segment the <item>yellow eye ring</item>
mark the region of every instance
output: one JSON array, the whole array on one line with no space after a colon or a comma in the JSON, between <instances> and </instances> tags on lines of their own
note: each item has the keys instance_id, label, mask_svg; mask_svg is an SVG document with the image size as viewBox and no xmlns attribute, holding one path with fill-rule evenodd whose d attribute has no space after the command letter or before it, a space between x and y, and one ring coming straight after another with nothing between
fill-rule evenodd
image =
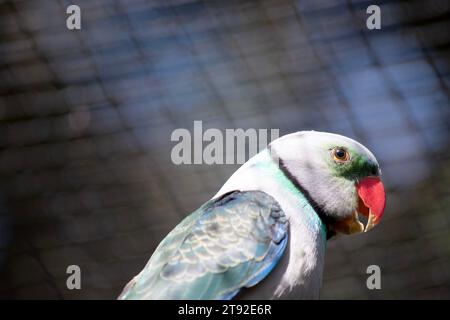
<instances>
[{"instance_id":1,"label":"yellow eye ring","mask_svg":"<svg viewBox=\"0 0 450 320\"><path fill-rule=\"evenodd\" d=\"M350 157L350 155L348 151L344 148L340 147L336 147L338 148L334 148L332 152L333 158L336 162L345 162L349 161Z\"/></svg>"}]
</instances>

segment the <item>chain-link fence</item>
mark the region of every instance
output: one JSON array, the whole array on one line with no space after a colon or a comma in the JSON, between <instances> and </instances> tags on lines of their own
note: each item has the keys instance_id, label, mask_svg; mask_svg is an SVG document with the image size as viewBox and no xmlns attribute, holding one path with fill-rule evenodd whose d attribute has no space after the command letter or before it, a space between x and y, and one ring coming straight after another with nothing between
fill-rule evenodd
<instances>
[{"instance_id":1,"label":"chain-link fence","mask_svg":"<svg viewBox=\"0 0 450 320\"><path fill-rule=\"evenodd\" d=\"M328 247L322 298L450 298L449 91L449 1L288 1L209 1L77 0L81 11L81 30L67 30L66 23L68 1L36 0L32 1L0 1L0 298L115 298L129 279L140 271L163 236L185 216L213 196L238 165L175 165L171 160L171 132L178 127L192 130L194 120L202 120L204 128L280 128L280 134L310 129L340 133L359 140L373 150L381 164L389 199L383 223L370 233L332 240ZM82 290L66 289L67 265L78 264L82 271ZM382 290L368 290L366 268L373 263L382 269ZM366 29L366 8L373 3L381 7L381 30Z\"/></svg>"}]
</instances>

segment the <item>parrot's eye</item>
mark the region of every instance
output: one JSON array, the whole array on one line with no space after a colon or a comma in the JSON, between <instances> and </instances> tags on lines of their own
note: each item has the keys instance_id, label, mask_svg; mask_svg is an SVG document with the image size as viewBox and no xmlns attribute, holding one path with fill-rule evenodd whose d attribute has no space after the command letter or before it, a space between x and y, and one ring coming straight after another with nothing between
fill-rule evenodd
<instances>
[{"instance_id":1,"label":"parrot's eye","mask_svg":"<svg viewBox=\"0 0 450 320\"><path fill-rule=\"evenodd\" d=\"M334 148L332 152L334 160L338 162L347 162L350 158L349 152L345 149L341 147L337 148Z\"/></svg>"}]
</instances>

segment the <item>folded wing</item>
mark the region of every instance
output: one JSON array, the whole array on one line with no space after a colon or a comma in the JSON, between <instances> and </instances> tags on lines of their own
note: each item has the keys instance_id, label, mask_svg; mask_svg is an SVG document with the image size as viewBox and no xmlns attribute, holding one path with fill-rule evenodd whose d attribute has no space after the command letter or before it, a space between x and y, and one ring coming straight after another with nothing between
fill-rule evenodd
<instances>
[{"instance_id":1,"label":"folded wing","mask_svg":"<svg viewBox=\"0 0 450 320\"><path fill-rule=\"evenodd\" d=\"M274 268L282 255L286 246L288 225L286 217L279 205L270 195L260 191L233 191L208 202L186 218L162 241L143 270L126 287L118 299L232 299L242 288L256 285Z\"/></svg>"}]
</instances>

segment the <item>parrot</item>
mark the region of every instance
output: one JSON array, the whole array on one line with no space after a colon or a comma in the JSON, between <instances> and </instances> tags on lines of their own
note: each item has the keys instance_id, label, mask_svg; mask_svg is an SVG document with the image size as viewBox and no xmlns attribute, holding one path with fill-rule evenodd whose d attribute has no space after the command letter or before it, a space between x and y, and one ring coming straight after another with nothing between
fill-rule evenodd
<instances>
[{"instance_id":1,"label":"parrot","mask_svg":"<svg viewBox=\"0 0 450 320\"><path fill-rule=\"evenodd\" d=\"M249 299L267 300L278 299L320 299L327 241L338 235L349 235L369 231L379 223L384 213L386 202L386 194L381 178L380 166L372 152L355 140L338 134L315 131L298 131L273 140L266 148L252 157L235 171L215 195L198 209L186 217L162 240L141 272L126 285L118 299L194 300L216 300Z\"/></svg>"}]
</instances>

